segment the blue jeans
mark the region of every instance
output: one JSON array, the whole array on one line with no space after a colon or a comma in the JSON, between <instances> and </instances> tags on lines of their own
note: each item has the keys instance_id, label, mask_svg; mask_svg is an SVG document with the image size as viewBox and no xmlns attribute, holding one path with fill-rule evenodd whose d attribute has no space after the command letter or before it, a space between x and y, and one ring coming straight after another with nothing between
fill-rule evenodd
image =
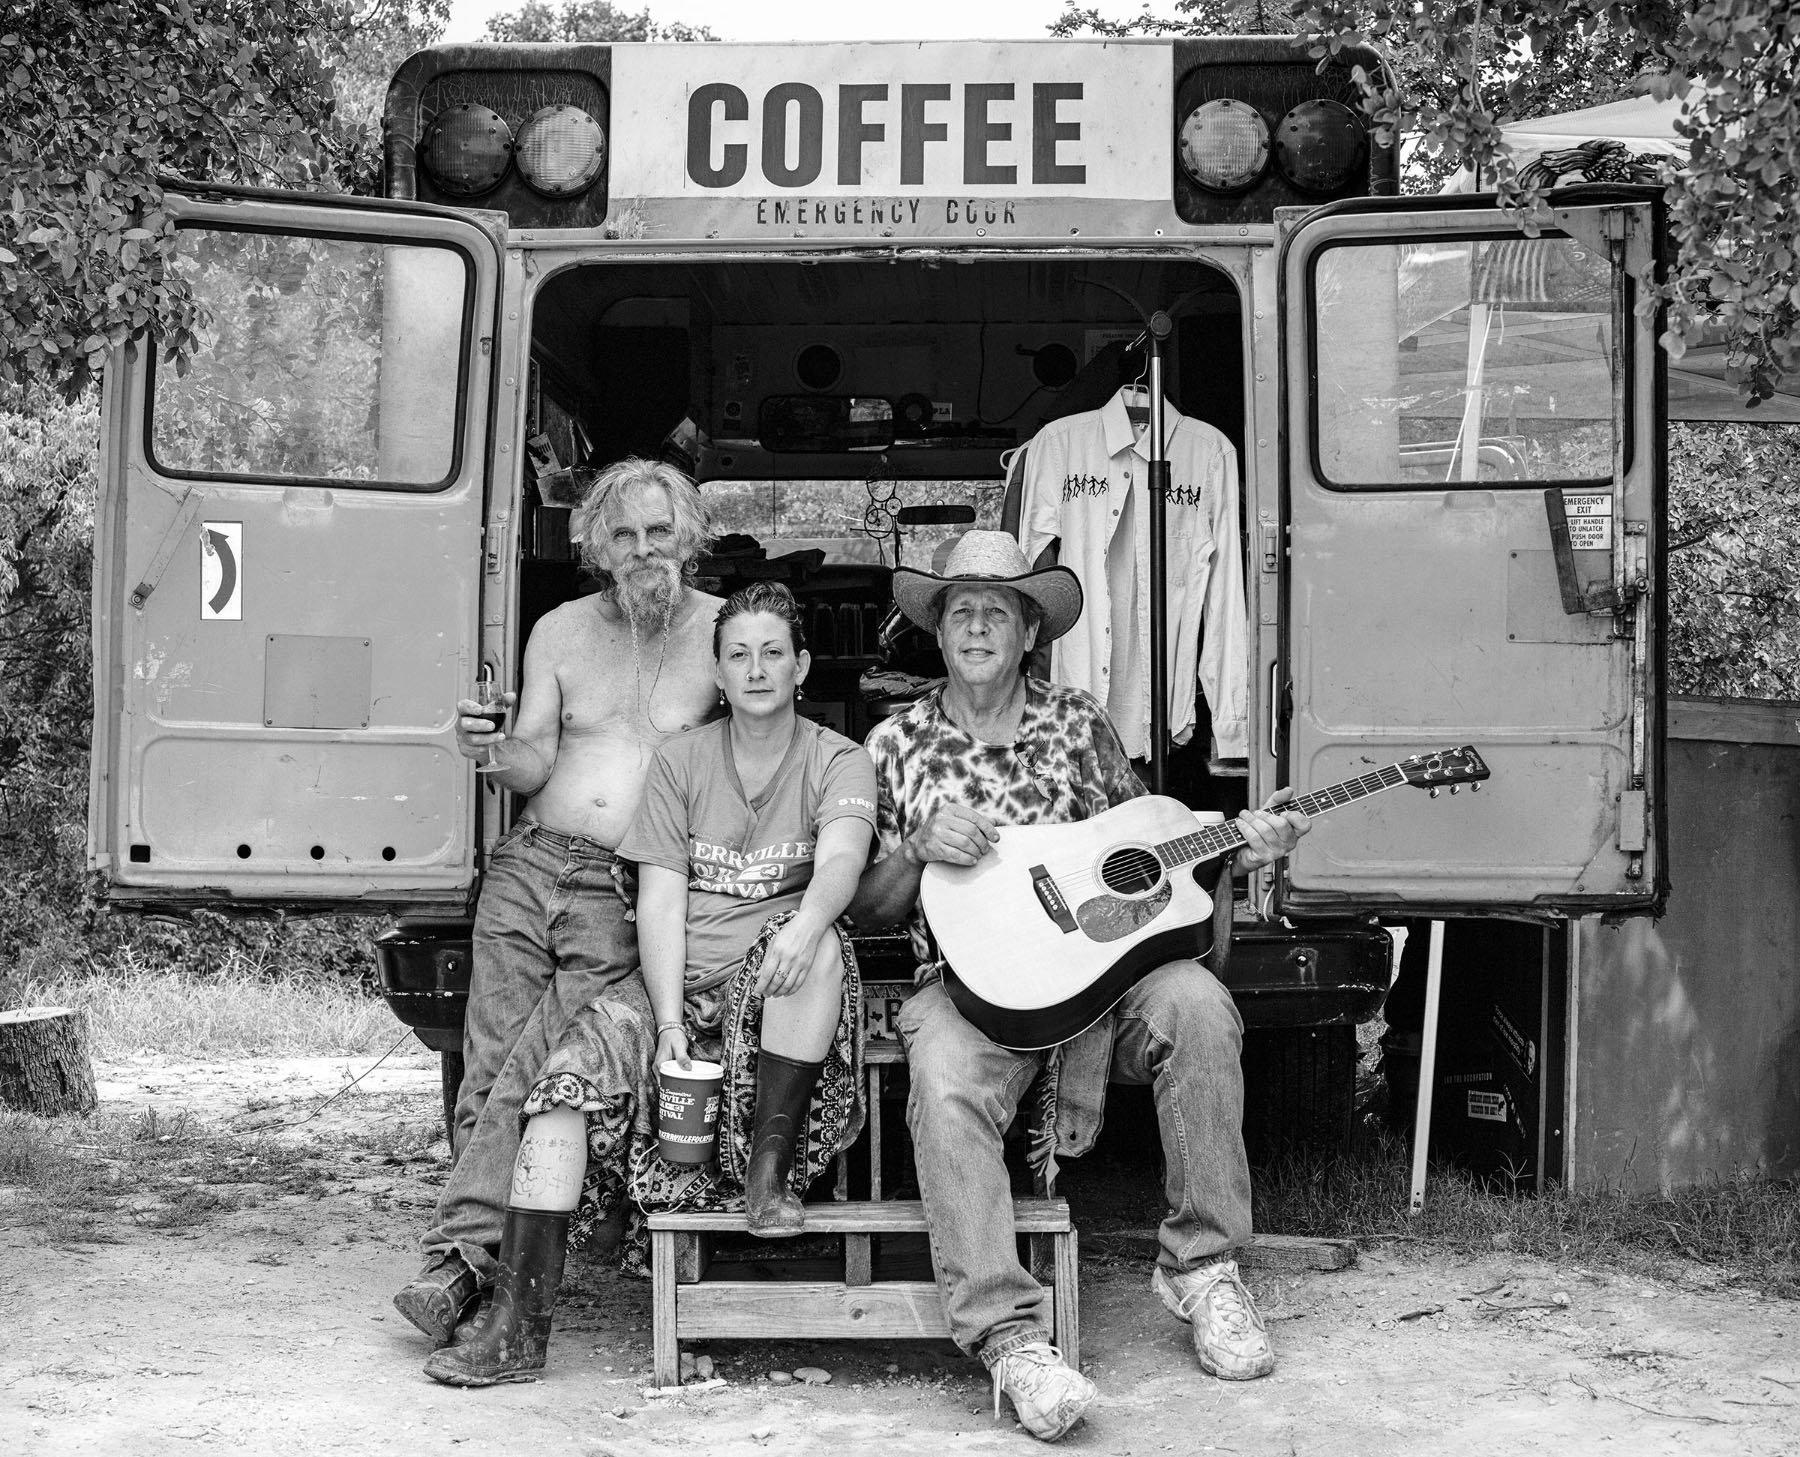
<instances>
[{"instance_id":1,"label":"blue jeans","mask_svg":"<svg viewBox=\"0 0 1800 1457\"><path fill-rule=\"evenodd\" d=\"M937 1278L954 1341L989 1364L1020 1344L1051 1339L1045 1292L1021 1264L1010 1215L1010 1179L1003 1160L1002 1136L1046 1054L1011 1051L992 1043L961 1016L940 982L918 989L899 1016L911 1080L907 1112ZM1152 1086L1167 1171L1165 1192L1170 1211L1159 1228L1159 1265L1177 1273L1226 1256L1251 1236L1251 1190L1242 1133L1241 1019L1225 987L1195 961L1167 963L1138 982L1117 1006L1110 1080Z\"/></svg>"},{"instance_id":2,"label":"blue jeans","mask_svg":"<svg viewBox=\"0 0 1800 1457\"><path fill-rule=\"evenodd\" d=\"M485 1282L492 1279L521 1132L521 1105L575 1012L639 968L635 924L626 918L633 886L624 865L592 840L558 834L523 820L503 837L489 862L474 922L472 976L464 1027L464 1071L455 1112L454 1164L421 1247L430 1260L456 1249Z\"/></svg>"}]
</instances>

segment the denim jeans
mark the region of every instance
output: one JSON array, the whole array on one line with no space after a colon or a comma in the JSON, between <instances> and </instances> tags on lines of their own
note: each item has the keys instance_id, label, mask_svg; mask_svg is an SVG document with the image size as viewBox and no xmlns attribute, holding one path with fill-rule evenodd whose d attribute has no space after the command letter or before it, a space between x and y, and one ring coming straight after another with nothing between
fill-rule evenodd
<instances>
[{"instance_id":1,"label":"denim jeans","mask_svg":"<svg viewBox=\"0 0 1800 1457\"><path fill-rule=\"evenodd\" d=\"M962 1017L939 982L924 986L905 1004L900 1019L911 1084L907 1110L936 1273L954 1341L989 1364L1019 1344L1050 1340L1044 1290L1021 1264L1010 1217L1010 1179L1003 1160L1002 1136L1046 1054L997 1047ZM1168 1214L1159 1228L1159 1264L1176 1273L1225 1257L1252 1235L1250 1181L1242 1134L1241 1019L1226 989L1197 962L1183 959L1160 967L1136 984L1116 1007L1111 1081L1152 1086L1166 1166Z\"/></svg>"},{"instance_id":2,"label":"denim jeans","mask_svg":"<svg viewBox=\"0 0 1800 1457\"><path fill-rule=\"evenodd\" d=\"M632 887L626 868L608 851L591 840L554 833L530 821L522 821L504 836L491 858L477 907L473 933L473 967L464 1028L464 1073L455 1110L454 1163L421 1246L430 1260L457 1249L485 1283L492 1278L521 1130L521 1105L574 1013L625 977L638 974L636 926L626 919Z\"/></svg>"}]
</instances>

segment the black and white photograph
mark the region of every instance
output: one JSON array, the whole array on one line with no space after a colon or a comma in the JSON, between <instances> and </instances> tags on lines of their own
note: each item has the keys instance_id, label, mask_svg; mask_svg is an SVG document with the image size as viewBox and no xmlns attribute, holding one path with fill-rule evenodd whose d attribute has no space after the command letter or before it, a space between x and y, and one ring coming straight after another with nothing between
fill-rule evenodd
<instances>
[{"instance_id":1,"label":"black and white photograph","mask_svg":"<svg viewBox=\"0 0 1800 1457\"><path fill-rule=\"evenodd\" d=\"M0 0L0 1450L23 1457L992 1455L1047 1444L1108 1457L1518 1457L1528 1453L1780 1457L1800 1449L1800 12L1774 0L919 0L894 8L772 0Z\"/></svg>"}]
</instances>

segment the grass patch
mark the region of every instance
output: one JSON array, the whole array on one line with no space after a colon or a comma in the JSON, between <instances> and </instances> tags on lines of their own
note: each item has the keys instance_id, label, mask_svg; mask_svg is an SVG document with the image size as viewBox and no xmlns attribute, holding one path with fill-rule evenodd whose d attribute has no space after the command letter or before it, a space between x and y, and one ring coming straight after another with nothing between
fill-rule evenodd
<instances>
[{"instance_id":1,"label":"grass patch","mask_svg":"<svg viewBox=\"0 0 1800 1457\"><path fill-rule=\"evenodd\" d=\"M1394 1240L1429 1250L1467 1254L1508 1251L1560 1262L1612 1265L1664 1277L1696 1262L1785 1299L1800 1298L1800 1182L1742 1174L1659 1195L1615 1189L1552 1190L1542 1195L1498 1193L1454 1166L1432 1165L1423 1212L1409 1218L1410 1150L1403 1140L1382 1135L1356 1158L1325 1161L1290 1158L1258 1171L1255 1190L1256 1227L1266 1232L1352 1239L1368 1245Z\"/></svg>"},{"instance_id":2,"label":"grass patch","mask_svg":"<svg viewBox=\"0 0 1800 1457\"><path fill-rule=\"evenodd\" d=\"M176 1231L191 1229L213 1216L256 1204L264 1193L318 1193L334 1178L328 1158L266 1138L241 1138L209 1130L185 1114L170 1118L154 1112L128 1113L103 1109L87 1119L47 1119L0 1110L0 1187L16 1191L0 1208L0 1226L35 1227L60 1246L116 1242L122 1228Z\"/></svg>"},{"instance_id":3,"label":"grass patch","mask_svg":"<svg viewBox=\"0 0 1800 1457\"><path fill-rule=\"evenodd\" d=\"M255 1056L358 1056L384 1051L404 1030L383 1001L354 984L318 978L274 976L245 959L231 959L215 974L204 977L179 971L147 968L129 956L108 971L70 971L54 978L26 980L19 1004L73 1006L87 1012L93 1056L115 1061L144 1051L195 1060Z\"/></svg>"}]
</instances>

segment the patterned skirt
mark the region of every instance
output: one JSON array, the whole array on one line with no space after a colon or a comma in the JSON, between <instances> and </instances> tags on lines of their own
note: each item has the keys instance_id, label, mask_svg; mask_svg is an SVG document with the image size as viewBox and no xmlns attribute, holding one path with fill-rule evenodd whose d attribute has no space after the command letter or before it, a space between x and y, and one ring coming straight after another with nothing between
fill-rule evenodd
<instances>
[{"instance_id":1,"label":"patterned skirt","mask_svg":"<svg viewBox=\"0 0 1800 1457\"><path fill-rule=\"evenodd\" d=\"M523 1119L559 1106L576 1108L586 1115L587 1162L581 1200L571 1228L571 1243L579 1249L621 1207L626 1220L619 1265L631 1274L648 1274L645 1212L670 1209L727 1210L743 1208L743 1186L753 1135L763 998L754 985L769 943L791 911L768 920L739 968L725 984L686 996L683 1013L692 1056L720 1063L725 1072L717 1159L704 1165L673 1164L659 1156L654 1126L656 1094L651 1064L655 1049L655 1021L641 977L628 978L577 1012L521 1108ZM863 1018L861 986L849 937L836 927L845 976L839 1018L808 1113L804 1144L797 1148L791 1186L801 1195L862 1130L865 1114L862 1095Z\"/></svg>"}]
</instances>

